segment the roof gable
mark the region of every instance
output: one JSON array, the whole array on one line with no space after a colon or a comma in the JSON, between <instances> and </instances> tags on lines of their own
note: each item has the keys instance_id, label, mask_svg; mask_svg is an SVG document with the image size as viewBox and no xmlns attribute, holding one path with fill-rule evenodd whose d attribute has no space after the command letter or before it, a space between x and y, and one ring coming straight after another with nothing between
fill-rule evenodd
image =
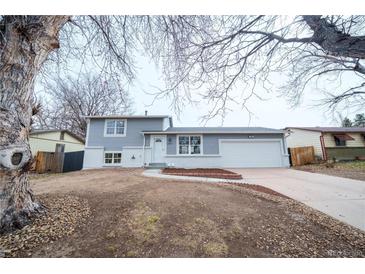
<instances>
[{"instance_id":1,"label":"roof gable","mask_svg":"<svg viewBox=\"0 0 365 274\"><path fill-rule=\"evenodd\" d=\"M30 135L34 135L46 133L59 132L63 132L69 135L80 142L84 144L85 143L84 139L75 134L68 130L49 129L48 129L35 129L30 132Z\"/></svg>"}]
</instances>

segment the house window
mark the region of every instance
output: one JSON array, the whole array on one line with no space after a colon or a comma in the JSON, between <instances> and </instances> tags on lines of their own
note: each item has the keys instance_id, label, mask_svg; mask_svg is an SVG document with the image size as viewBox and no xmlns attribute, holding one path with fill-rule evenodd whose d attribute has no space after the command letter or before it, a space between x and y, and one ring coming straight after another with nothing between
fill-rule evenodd
<instances>
[{"instance_id":1,"label":"house window","mask_svg":"<svg viewBox=\"0 0 365 274\"><path fill-rule=\"evenodd\" d=\"M126 126L126 121L124 120L106 120L105 123L105 136L125 136Z\"/></svg>"},{"instance_id":2,"label":"house window","mask_svg":"<svg viewBox=\"0 0 365 274\"><path fill-rule=\"evenodd\" d=\"M201 154L201 136L178 136L178 154L184 155L193 154L191 155L197 154Z\"/></svg>"},{"instance_id":3,"label":"house window","mask_svg":"<svg viewBox=\"0 0 365 274\"><path fill-rule=\"evenodd\" d=\"M336 137L334 137L336 146L346 146L346 140L342 140Z\"/></svg>"},{"instance_id":4,"label":"house window","mask_svg":"<svg viewBox=\"0 0 365 274\"><path fill-rule=\"evenodd\" d=\"M61 131L60 136L60 140L64 140L65 132L63 131Z\"/></svg>"},{"instance_id":5,"label":"house window","mask_svg":"<svg viewBox=\"0 0 365 274\"><path fill-rule=\"evenodd\" d=\"M107 164L119 164L121 163L121 159L122 155L121 152L106 152L104 155L104 163Z\"/></svg>"}]
</instances>

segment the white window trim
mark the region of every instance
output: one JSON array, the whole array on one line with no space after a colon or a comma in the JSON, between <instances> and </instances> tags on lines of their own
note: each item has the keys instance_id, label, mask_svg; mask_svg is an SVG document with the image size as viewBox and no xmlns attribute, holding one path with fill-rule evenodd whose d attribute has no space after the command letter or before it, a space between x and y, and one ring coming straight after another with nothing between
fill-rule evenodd
<instances>
[{"instance_id":1,"label":"white window trim","mask_svg":"<svg viewBox=\"0 0 365 274\"><path fill-rule=\"evenodd\" d=\"M105 119L104 124L104 137L124 137L126 136L127 128L127 119ZM124 133L122 134L107 134L107 122L109 121L124 121Z\"/></svg>"},{"instance_id":2,"label":"white window trim","mask_svg":"<svg viewBox=\"0 0 365 274\"><path fill-rule=\"evenodd\" d=\"M122 164L123 155L122 151L104 151L103 154L104 152L103 157L103 165L106 166L121 166ZM107 153L111 153L113 154L113 158L112 158L114 162L114 153L121 153L121 162L119 163L105 163L105 154Z\"/></svg>"},{"instance_id":3,"label":"white window trim","mask_svg":"<svg viewBox=\"0 0 365 274\"><path fill-rule=\"evenodd\" d=\"M176 136L176 155L181 156L188 156L192 157L196 156L200 156L204 155L203 150L203 135L197 134L181 134ZM199 136L201 141L200 146L200 154L191 154L191 150L190 137L192 136ZM180 154L179 151L179 137L185 137L188 136L189 138L189 153L187 154Z\"/></svg>"}]
</instances>

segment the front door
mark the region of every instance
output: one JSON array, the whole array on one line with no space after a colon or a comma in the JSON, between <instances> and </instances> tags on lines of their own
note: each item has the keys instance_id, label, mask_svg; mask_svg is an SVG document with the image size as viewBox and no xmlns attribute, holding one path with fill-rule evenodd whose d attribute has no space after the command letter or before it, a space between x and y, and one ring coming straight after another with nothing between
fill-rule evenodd
<instances>
[{"instance_id":1,"label":"front door","mask_svg":"<svg viewBox=\"0 0 365 274\"><path fill-rule=\"evenodd\" d=\"M153 148L153 157L152 161L156 163L161 163L164 161L163 158L164 153L165 149L165 137L163 136L152 136Z\"/></svg>"}]
</instances>

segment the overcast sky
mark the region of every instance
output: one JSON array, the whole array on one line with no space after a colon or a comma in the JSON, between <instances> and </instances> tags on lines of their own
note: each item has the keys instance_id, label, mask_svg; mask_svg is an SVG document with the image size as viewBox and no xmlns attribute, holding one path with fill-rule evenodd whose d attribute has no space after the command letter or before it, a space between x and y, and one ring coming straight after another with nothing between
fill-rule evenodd
<instances>
[{"instance_id":1,"label":"overcast sky","mask_svg":"<svg viewBox=\"0 0 365 274\"><path fill-rule=\"evenodd\" d=\"M304 98L303 102L299 107L292 109L285 99L280 97L276 94L265 95L267 100L263 101L253 97L248 103L248 107L253 113L250 121L248 112L237 105L230 105L232 110L226 117L223 123L224 126L259 126L277 128L283 128L287 126L338 126L334 120L332 115L326 113L324 109L317 107L313 107L316 98L320 98L316 93L309 91ZM130 88L131 95L134 99L135 103L135 114L143 114L146 109L149 114L168 114L173 116L174 120L174 126L203 126L204 124L200 118L209 111L209 107L206 102L202 102L197 106L189 106L185 108L181 114L179 119L170 107L171 101L169 98L156 100L153 105L149 106L153 100L154 96L145 93L155 91L155 86L162 88L164 87L160 70L156 68L154 64L149 63L148 59L139 56L138 61L139 72L137 80L132 88ZM221 119L218 118L207 122L206 126L221 126ZM350 117L354 116L350 113Z\"/></svg>"}]
</instances>

